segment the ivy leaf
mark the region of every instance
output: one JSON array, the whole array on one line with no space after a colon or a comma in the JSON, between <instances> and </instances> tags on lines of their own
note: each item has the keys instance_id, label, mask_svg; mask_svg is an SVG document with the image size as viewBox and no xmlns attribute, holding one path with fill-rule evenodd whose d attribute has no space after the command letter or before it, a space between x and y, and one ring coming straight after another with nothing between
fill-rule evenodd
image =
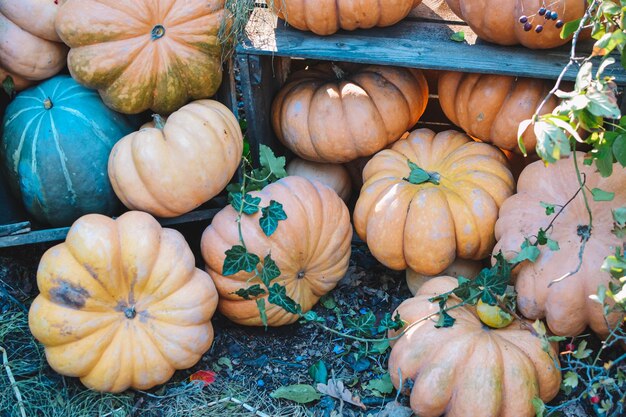
<instances>
[{"instance_id":1,"label":"ivy leaf","mask_svg":"<svg viewBox=\"0 0 626 417\"><path fill-rule=\"evenodd\" d=\"M265 300L264 298L260 298L256 300L257 308L258 308L261 320L266 330L268 326L268 322L266 310L266 305Z\"/></svg>"},{"instance_id":2,"label":"ivy leaf","mask_svg":"<svg viewBox=\"0 0 626 417\"><path fill-rule=\"evenodd\" d=\"M386 372L382 377L382 378L370 380L367 384L365 384L364 388L373 392L375 396L381 397L385 394L389 394L393 391L394 387L391 381L390 374Z\"/></svg>"},{"instance_id":3,"label":"ivy leaf","mask_svg":"<svg viewBox=\"0 0 626 417\"><path fill-rule=\"evenodd\" d=\"M372 330L376 324L376 317L372 311L368 311L364 314L353 317L348 317L346 320L346 326L352 329L358 333L362 335L367 335L371 334Z\"/></svg>"},{"instance_id":4,"label":"ivy leaf","mask_svg":"<svg viewBox=\"0 0 626 417\"><path fill-rule=\"evenodd\" d=\"M301 306L286 294L286 288L278 283L274 283L269 289L269 294L268 301L272 304L276 305L282 308L288 312L294 314L301 314Z\"/></svg>"},{"instance_id":5,"label":"ivy leaf","mask_svg":"<svg viewBox=\"0 0 626 417\"><path fill-rule=\"evenodd\" d=\"M457 31L459 32L454 32L450 37L451 40L457 42L464 42L465 40L465 33L462 31Z\"/></svg>"},{"instance_id":6,"label":"ivy leaf","mask_svg":"<svg viewBox=\"0 0 626 417\"><path fill-rule=\"evenodd\" d=\"M262 208L262 216L259 221L261 228L266 236L271 236L276 230L278 226L278 222L282 220L286 220L287 216L283 208L282 204L275 201L271 199L269 206Z\"/></svg>"},{"instance_id":7,"label":"ivy leaf","mask_svg":"<svg viewBox=\"0 0 626 417\"><path fill-rule=\"evenodd\" d=\"M440 176L438 173L430 173L421 168L416 164L407 159L408 165L411 171L409 177L404 179L412 184L419 185L428 182L438 185L439 184Z\"/></svg>"},{"instance_id":8,"label":"ivy leaf","mask_svg":"<svg viewBox=\"0 0 626 417\"><path fill-rule=\"evenodd\" d=\"M315 311L311 310L310 310L302 316L306 321L311 322L318 322L322 323L325 321L324 318L320 317Z\"/></svg>"},{"instance_id":9,"label":"ivy leaf","mask_svg":"<svg viewBox=\"0 0 626 417\"><path fill-rule=\"evenodd\" d=\"M229 193L229 197L230 203L236 212L242 212L245 214L250 215L254 214L259 211L259 205L261 202L261 197L254 197L247 193L243 196L241 192L235 192L233 193Z\"/></svg>"},{"instance_id":10,"label":"ivy leaf","mask_svg":"<svg viewBox=\"0 0 626 417\"><path fill-rule=\"evenodd\" d=\"M513 264L519 263L527 260L534 263L540 254L541 253L538 247L534 245L533 246L527 238L521 246L521 249L517 256L510 261Z\"/></svg>"},{"instance_id":11,"label":"ivy leaf","mask_svg":"<svg viewBox=\"0 0 626 417\"><path fill-rule=\"evenodd\" d=\"M438 320L436 324L435 325L436 328L444 328L451 327L455 324L456 319L450 315L445 310L441 310L439 314Z\"/></svg>"},{"instance_id":12,"label":"ivy leaf","mask_svg":"<svg viewBox=\"0 0 626 417\"><path fill-rule=\"evenodd\" d=\"M378 327L378 333L382 333L391 330L397 330L401 329L404 325L404 324L398 312L392 319L391 313L385 313L384 317L381 320Z\"/></svg>"},{"instance_id":13,"label":"ivy leaf","mask_svg":"<svg viewBox=\"0 0 626 417\"><path fill-rule=\"evenodd\" d=\"M252 286L245 289L241 288L234 293L235 294L247 300L258 297L259 296L265 294L265 290L261 288L260 284L256 284Z\"/></svg>"},{"instance_id":14,"label":"ivy leaf","mask_svg":"<svg viewBox=\"0 0 626 417\"><path fill-rule=\"evenodd\" d=\"M603 201L611 201L614 199L615 193L602 190L598 188L594 188L591 190L594 201L600 202Z\"/></svg>"},{"instance_id":15,"label":"ivy leaf","mask_svg":"<svg viewBox=\"0 0 626 417\"><path fill-rule=\"evenodd\" d=\"M309 374L315 383L320 383L325 384L328 380L328 370L326 365L323 360L319 360L319 361L313 364L308 370Z\"/></svg>"},{"instance_id":16,"label":"ivy leaf","mask_svg":"<svg viewBox=\"0 0 626 417\"><path fill-rule=\"evenodd\" d=\"M276 157L272 149L265 145L261 144L259 151L259 161L261 165L266 168L278 179L288 176L285 169L286 163L286 157Z\"/></svg>"},{"instance_id":17,"label":"ivy leaf","mask_svg":"<svg viewBox=\"0 0 626 417\"><path fill-rule=\"evenodd\" d=\"M545 214L548 216L555 213L555 206L556 205L543 202L540 202L540 204L545 210Z\"/></svg>"},{"instance_id":18,"label":"ivy leaf","mask_svg":"<svg viewBox=\"0 0 626 417\"><path fill-rule=\"evenodd\" d=\"M551 240L553 239L548 238L547 240L547 244L548 248L552 251L556 251L560 250L560 247L557 241Z\"/></svg>"},{"instance_id":19,"label":"ivy leaf","mask_svg":"<svg viewBox=\"0 0 626 417\"><path fill-rule=\"evenodd\" d=\"M6 76L4 80L2 82L2 87L5 92L9 97L13 97L15 93L15 84L13 78L10 76Z\"/></svg>"},{"instance_id":20,"label":"ivy leaf","mask_svg":"<svg viewBox=\"0 0 626 417\"><path fill-rule=\"evenodd\" d=\"M269 396L275 399L286 399L301 404L305 404L310 402L319 400L322 396L313 386L305 384L297 384L293 385L280 387L272 392Z\"/></svg>"},{"instance_id":21,"label":"ivy leaf","mask_svg":"<svg viewBox=\"0 0 626 417\"><path fill-rule=\"evenodd\" d=\"M255 270L260 260L257 255L249 253L245 247L237 244L225 252L226 256L223 266L222 275L227 276L233 275L243 270L244 271L249 273Z\"/></svg>"},{"instance_id":22,"label":"ivy leaf","mask_svg":"<svg viewBox=\"0 0 626 417\"><path fill-rule=\"evenodd\" d=\"M274 260L271 258L271 254L268 254L264 259L263 264L263 268L261 272L261 279L267 288L270 286L271 281L277 278L281 275L281 272Z\"/></svg>"},{"instance_id":23,"label":"ivy leaf","mask_svg":"<svg viewBox=\"0 0 626 417\"><path fill-rule=\"evenodd\" d=\"M617 225L622 226L626 226L626 207L621 207L614 210L612 210L612 213L613 219Z\"/></svg>"}]
</instances>

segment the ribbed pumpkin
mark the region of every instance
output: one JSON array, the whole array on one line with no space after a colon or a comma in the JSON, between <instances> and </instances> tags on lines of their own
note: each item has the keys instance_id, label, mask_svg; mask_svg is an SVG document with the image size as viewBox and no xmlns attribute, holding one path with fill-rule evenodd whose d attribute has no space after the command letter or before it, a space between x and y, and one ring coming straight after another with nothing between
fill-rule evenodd
<instances>
[{"instance_id":1,"label":"ribbed pumpkin","mask_svg":"<svg viewBox=\"0 0 626 417\"><path fill-rule=\"evenodd\" d=\"M185 106L173 114L164 122L158 119L157 127L144 128L125 137L114 146L109 159L108 174L115 192L126 207L147 212L160 217L173 217L187 213L220 193L226 186L238 168L243 151L243 136L237 120L229 109L221 103L211 100L199 100Z\"/></svg>"},{"instance_id":2,"label":"ribbed pumpkin","mask_svg":"<svg viewBox=\"0 0 626 417\"><path fill-rule=\"evenodd\" d=\"M482 269L482 262L473 260L469 260L457 258L454 262L443 271L442 275L450 276L456 278L460 276L470 279L472 279L478 275ZM417 273L409 268L406 271L406 281L409 289L412 294L415 295L421 286L428 281L437 277L437 275L433 276L429 276Z\"/></svg>"},{"instance_id":3,"label":"ribbed pumpkin","mask_svg":"<svg viewBox=\"0 0 626 417\"><path fill-rule=\"evenodd\" d=\"M582 235L587 229L588 216L583 197L580 192L557 218L547 236L557 242L560 249L554 252L545 246L541 247L541 254L534 263L525 262L516 269L516 289L518 293L518 307L524 316L531 319L545 318L551 331L559 335L573 336L582 333L587 326L604 337L608 331L601 305L589 299L590 295L596 294L600 285L608 286L610 275L600 270L604 260L626 242L611 233L613 226L612 210L626 205L626 170L615 163L613 174L608 178L602 178L593 167L583 166L584 153L577 153L579 167L586 179L585 186L588 190L596 188L616 194L611 202L595 201L589 195L588 202L593 214L593 228L583 254L583 261L578 272L549 287L551 282L577 269ZM542 161L535 162L526 167L519 178L517 194L508 199L502 206L495 231L498 242L494 249L494 254L501 250L509 258L516 255L526 237L536 236L540 228L546 229L556 214L546 215L541 203L563 205L574 196L579 188L574 162L571 157L545 167ZM617 317L612 317L611 326L616 323ZM557 205L556 212L561 210Z\"/></svg>"},{"instance_id":4,"label":"ribbed pumpkin","mask_svg":"<svg viewBox=\"0 0 626 417\"><path fill-rule=\"evenodd\" d=\"M428 129L420 129L411 133L407 139L396 142L392 147L376 154L365 167L363 174L364 183L354 211L354 225L357 233L367 244L373 256L389 268L400 270L410 268L423 275L437 275L453 263L456 257L479 260L489 255L495 243L494 228L500 204L514 192L514 181L501 151L489 144L474 142L466 135L452 130L436 134ZM439 184L428 182L416 184L407 181L411 173L408 161L425 171L433 178L438 178Z\"/></svg>"},{"instance_id":5,"label":"ribbed pumpkin","mask_svg":"<svg viewBox=\"0 0 626 417\"><path fill-rule=\"evenodd\" d=\"M498 75L471 74L450 71L440 74L438 90L440 104L446 116L469 135L504 149L521 153L517 138L518 127L522 121L532 118L538 106L549 93L553 85L551 81ZM523 136L525 147L528 152L534 153L537 139L532 129L527 129ZM558 100L552 95L542 109L541 114L551 113L558 104Z\"/></svg>"},{"instance_id":6,"label":"ribbed pumpkin","mask_svg":"<svg viewBox=\"0 0 626 417\"><path fill-rule=\"evenodd\" d=\"M396 388L400 388L400 378L413 380L410 403L414 412L421 417L457 416L462 417L534 417L535 413L532 401L537 396L546 403L556 396L559 390L561 379L557 353L552 345L549 354L542 349L541 340L530 332L520 321L513 321L507 328L491 329L482 324L478 317L474 306L466 305L449 311L456 321L452 327L436 329L437 315L414 325L401 337L393 342L388 367L392 382ZM453 290L457 285L457 279L444 276L430 280L421 287L416 296L403 302L396 311L408 326L440 311L438 304L429 302L429 298ZM452 295L447 304L450 308L460 301ZM390 337L398 333L391 332Z\"/></svg>"},{"instance_id":7,"label":"ribbed pumpkin","mask_svg":"<svg viewBox=\"0 0 626 417\"><path fill-rule=\"evenodd\" d=\"M0 73L4 70L13 75L16 86L20 89L23 85L23 80L42 80L53 76L65 67L67 51L67 47L62 43L55 30L55 20L59 7L65 1L39 0L0 0ZM6 77L0 76L0 81Z\"/></svg>"},{"instance_id":8,"label":"ribbed pumpkin","mask_svg":"<svg viewBox=\"0 0 626 417\"><path fill-rule=\"evenodd\" d=\"M454 13L466 22L470 27L481 39L501 45L513 45L520 44L533 49L543 49L552 48L563 45L572 38L561 39L560 35L561 29L556 27L557 20L549 20L537 13L542 5L558 14L558 19L564 22L572 21L582 17L586 9L586 0L557 0L546 3L533 0L445 0ZM523 16L527 16L529 22L532 26L532 30L526 32L523 25L519 19ZM534 29L539 25L543 26L543 30L539 34Z\"/></svg>"},{"instance_id":9,"label":"ribbed pumpkin","mask_svg":"<svg viewBox=\"0 0 626 417\"><path fill-rule=\"evenodd\" d=\"M363 0L273 0L273 8L280 18L285 20L292 26L300 30L311 31L318 35L330 35L341 29L345 30L366 29L377 26L384 27L393 25L406 17L413 8L420 4L422 0L397 0L393 1Z\"/></svg>"},{"instance_id":10,"label":"ribbed pumpkin","mask_svg":"<svg viewBox=\"0 0 626 417\"><path fill-rule=\"evenodd\" d=\"M345 202L350 199L352 188L350 175L347 168L339 164L332 164L318 163L305 160L299 158L295 158L287 165L286 170L288 175L305 177L305 178L318 181L334 190Z\"/></svg>"},{"instance_id":11,"label":"ribbed pumpkin","mask_svg":"<svg viewBox=\"0 0 626 417\"><path fill-rule=\"evenodd\" d=\"M218 32L227 14L224 8L225 0L191 0L183 1L157 0L69 0L60 10L56 22L56 28L62 40L72 48L68 57L68 66L73 77L81 84L98 90L108 106L123 113L139 113L148 109L163 114L170 114L191 100L211 97L217 90L222 79L221 56L222 52Z\"/></svg>"},{"instance_id":12,"label":"ribbed pumpkin","mask_svg":"<svg viewBox=\"0 0 626 417\"><path fill-rule=\"evenodd\" d=\"M279 222L277 229L270 237L265 236L259 225L260 212L253 215L244 215L241 222L241 230L248 252L256 254L262 260L270 253L282 274L272 282L286 287L286 293L302 306L303 312L310 310L320 297L332 290L347 271L351 249L352 230L348 209L335 192L321 183L296 176L289 176L269 185L259 192L250 192L252 196L261 198L261 205L266 206L273 200L281 204L288 218ZM246 301L234 292L262 282L252 273L241 272L230 276L222 276L225 252L236 245L240 245L236 211L229 205L217 214L202 236L202 252L208 271L215 283L220 295L219 309L226 317L239 324L258 326L262 324L255 298ZM279 326L293 323L298 317L266 301L267 322L269 326ZM268 299L267 294L257 297Z\"/></svg>"},{"instance_id":13,"label":"ribbed pumpkin","mask_svg":"<svg viewBox=\"0 0 626 417\"><path fill-rule=\"evenodd\" d=\"M40 293L30 308L29 323L33 335L44 345L47 360L53 369L63 375L77 377L89 388L100 391L120 392L128 388L147 389L167 381L176 370L192 367L209 348L213 340L211 320L217 305L217 292L209 276L203 271L196 268L193 254L181 234L175 230L163 228L148 214L140 212L127 212L115 220L101 215L87 215L75 222L69 231L66 241L48 250L41 259L37 274L37 282Z\"/></svg>"},{"instance_id":14,"label":"ribbed pumpkin","mask_svg":"<svg viewBox=\"0 0 626 417\"><path fill-rule=\"evenodd\" d=\"M407 130L414 126L425 110L428 98L427 82L420 70L382 66L369 66L363 67L345 66L341 68L334 64L323 64L312 68L296 72L281 89L272 105L272 123L278 138L297 155L304 159L319 162L342 163L373 154L399 139Z\"/></svg>"},{"instance_id":15,"label":"ribbed pumpkin","mask_svg":"<svg viewBox=\"0 0 626 417\"><path fill-rule=\"evenodd\" d=\"M115 214L119 206L106 172L109 153L116 142L134 129L133 124L123 115L114 112L105 106L96 92L80 86L70 76L57 76L17 95L7 108L3 121L0 148L3 164L8 173L8 178L14 190L19 193L28 212L39 221L56 226L68 226L79 217L88 213Z\"/></svg>"}]
</instances>

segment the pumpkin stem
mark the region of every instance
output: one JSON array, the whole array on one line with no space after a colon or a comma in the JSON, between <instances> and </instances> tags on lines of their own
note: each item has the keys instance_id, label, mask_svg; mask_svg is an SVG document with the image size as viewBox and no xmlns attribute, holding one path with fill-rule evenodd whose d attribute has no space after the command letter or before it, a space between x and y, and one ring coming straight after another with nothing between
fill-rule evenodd
<instances>
[{"instance_id":1,"label":"pumpkin stem","mask_svg":"<svg viewBox=\"0 0 626 417\"><path fill-rule=\"evenodd\" d=\"M136 314L135 306L130 306L124 310L124 315L125 313L126 318L130 319L134 319L135 318L137 313Z\"/></svg>"},{"instance_id":2,"label":"pumpkin stem","mask_svg":"<svg viewBox=\"0 0 626 417\"><path fill-rule=\"evenodd\" d=\"M154 26L151 32L151 38L152 40L156 40L162 38L165 34L165 30L164 26L163 26L159 24L159 25Z\"/></svg>"},{"instance_id":3,"label":"pumpkin stem","mask_svg":"<svg viewBox=\"0 0 626 417\"><path fill-rule=\"evenodd\" d=\"M297 275L297 279L303 279L306 274L304 271L299 271Z\"/></svg>"},{"instance_id":4,"label":"pumpkin stem","mask_svg":"<svg viewBox=\"0 0 626 417\"><path fill-rule=\"evenodd\" d=\"M43 101L44 107L46 110L50 110L53 106L53 104L50 98L48 97Z\"/></svg>"},{"instance_id":5,"label":"pumpkin stem","mask_svg":"<svg viewBox=\"0 0 626 417\"><path fill-rule=\"evenodd\" d=\"M331 67L336 76L338 80L342 80L345 78L346 74L346 72L334 63L333 64L332 62Z\"/></svg>"},{"instance_id":6,"label":"pumpkin stem","mask_svg":"<svg viewBox=\"0 0 626 417\"><path fill-rule=\"evenodd\" d=\"M165 125L165 121L162 116L161 116L158 114L153 114L152 117L156 128L162 130L163 130Z\"/></svg>"}]
</instances>

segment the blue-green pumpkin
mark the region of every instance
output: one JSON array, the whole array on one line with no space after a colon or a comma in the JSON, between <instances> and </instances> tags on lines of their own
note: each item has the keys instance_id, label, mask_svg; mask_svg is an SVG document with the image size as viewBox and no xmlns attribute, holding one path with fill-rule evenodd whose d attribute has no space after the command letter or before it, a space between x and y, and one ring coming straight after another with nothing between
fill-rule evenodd
<instances>
[{"instance_id":1,"label":"blue-green pumpkin","mask_svg":"<svg viewBox=\"0 0 626 417\"><path fill-rule=\"evenodd\" d=\"M135 126L128 118L107 108L96 91L84 88L68 76L62 75L48 80L17 95L6 109L2 125L0 148L2 163L13 191L19 194L28 212L38 221L55 226L67 226L86 213L117 214L121 206L115 195L107 175L108 158L113 145L123 137L134 130Z\"/></svg>"}]
</instances>

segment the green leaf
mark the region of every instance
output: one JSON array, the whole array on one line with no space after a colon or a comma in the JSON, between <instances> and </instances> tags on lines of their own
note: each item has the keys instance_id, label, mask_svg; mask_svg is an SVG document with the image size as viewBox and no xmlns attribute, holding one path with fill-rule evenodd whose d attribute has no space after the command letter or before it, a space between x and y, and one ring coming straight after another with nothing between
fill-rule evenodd
<instances>
[{"instance_id":1,"label":"green leaf","mask_svg":"<svg viewBox=\"0 0 626 417\"><path fill-rule=\"evenodd\" d=\"M305 404L310 402L319 400L322 396L313 386L305 384L297 384L293 385L280 387L272 392L269 396L275 399L286 399L301 404Z\"/></svg>"},{"instance_id":2,"label":"green leaf","mask_svg":"<svg viewBox=\"0 0 626 417\"><path fill-rule=\"evenodd\" d=\"M233 275L243 270L244 271L249 273L255 270L260 260L257 255L249 253L245 247L237 244L225 252L226 256L224 261L222 275L227 276Z\"/></svg>"},{"instance_id":3,"label":"green leaf","mask_svg":"<svg viewBox=\"0 0 626 417\"><path fill-rule=\"evenodd\" d=\"M464 42L465 40L465 33L462 31L457 31L459 32L454 32L450 37L450 39L456 42Z\"/></svg>"},{"instance_id":4,"label":"green leaf","mask_svg":"<svg viewBox=\"0 0 626 417\"><path fill-rule=\"evenodd\" d=\"M302 310L300 305L298 304L291 298L286 294L286 288L278 283L274 283L269 289L268 301L272 304L276 305L282 308L288 312L294 314L300 314Z\"/></svg>"},{"instance_id":5,"label":"green leaf","mask_svg":"<svg viewBox=\"0 0 626 417\"><path fill-rule=\"evenodd\" d=\"M614 199L615 193L602 190L598 188L594 188L591 190L594 201L600 202L603 201L611 201Z\"/></svg>"},{"instance_id":6,"label":"green leaf","mask_svg":"<svg viewBox=\"0 0 626 417\"><path fill-rule=\"evenodd\" d=\"M261 143L259 150L259 161L262 167L266 168L278 179L285 177L288 175L285 169L286 163L286 157L276 157L273 151L267 146Z\"/></svg>"},{"instance_id":7,"label":"green leaf","mask_svg":"<svg viewBox=\"0 0 626 417\"><path fill-rule=\"evenodd\" d=\"M544 402L538 397L534 397L532 400L532 404L535 411L535 417L544 417L545 415L546 407Z\"/></svg>"},{"instance_id":8,"label":"green leaf","mask_svg":"<svg viewBox=\"0 0 626 417\"><path fill-rule=\"evenodd\" d=\"M443 310L441 311L440 311L437 323L435 325L436 328L444 328L451 327L455 324L456 319L447 313L447 311Z\"/></svg>"},{"instance_id":9,"label":"green leaf","mask_svg":"<svg viewBox=\"0 0 626 417\"><path fill-rule=\"evenodd\" d=\"M593 63L587 60L580 68L576 79L575 90L580 91L585 90L591 83L593 79L592 72Z\"/></svg>"},{"instance_id":10,"label":"green leaf","mask_svg":"<svg viewBox=\"0 0 626 417\"><path fill-rule=\"evenodd\" d=\"M569 371L565 373L562 384L566 387L570 387L570 388L574 389L578 386L579 382L579 378L577 374L573 371Z\"/></svg>"},{"instance_id":11,"label":"green leaf","mask_svg":"<svg viewBox=\"0 0 626 417\"><path fill-rule=\"evenodd\" d=\"M311 310L302 315L303 319L309 322L318 322L322 323L325 321L323 317L319 316L315 311Z\"/></svg>"},{"instance_id":12,"label":"green leaf","mask_svg":"<svg viewBox=\"0 0 626 417\"><path fill-rule=\"evenodd\" d=\"M276 230L278 226L278 222L282 220L286 220L287 216L283 208L282 204L275 201L271 199L269 206L262 208L262 216L259 221L260 226L266 236L271 236Z\"/></svg>"},{"instance_id":13,"label":"green leaf","mask_svg":"<svg viewBox=\"0 0 626 417\"><path fill-rule=\"evenodd\" d=\"M409 160L407 160L408 165L411 171L409 177L404 179L412 184L419 185L428 182L438 185L439 184L440 176L438 173L430 173L424 170L414 163Z\"/></svg>"},{"instance_id":14,"label":"green leaf","mask_svg":"<svg viewBox=\"0 0 626 417\"><path fill-rule=\"evenodd\" d=\"M233 193L229 193L229 197L230 203L235 211L250 215L254 214L259 211L259 205L261 202L261 198L252 196L246 193L243 197L240 191Z\"/></svg>"},{"instance_id":15,"label":"green leaf","mask_svg":"<svg viewBox=\"0 0 626 417\"><path fill-rule=\"evenodd\" d=\"M566 39L573 35L576 31L578 28L582 19L583 18L578 18L578 19L570 21L565 23L561 30L561 31L560 35L562 39Z\"/></svg>"},{"instance_id":16,"label":"green leaf","mask_svg":"<svg viewBox=\"0 0 626 417\"><path fill-rule=\"evenodd\" d=\"M626 226L626 207L622 207L612 210L612 214L614 222L620 226Z\"/></svg>"},{"instance_id":17,"label":"green leaf","mask_svg":"<svg viewBox=\"0 0 626 417\"><path fill-rule=\"evenodd\" d=\"M626 134L619 134L614 140L612 147L613 154L615 157L616 161L620 163L624 167L626 167Z\"/></svg>"},{"instance_id":18,"label":"green leaf","mask_svg":"<svg viewBox=\"0 0 626 417\"><path fill-rule=\"evenodd\" d=\"M315 383L319 383L326 384L328 380L328 370L326 365L323 360L319 360L319 361L312 365L308 370L309 374Z\"/></svg>"},{"instance_id":19,"label":"green leaf","mask_svg":"<svg viewBox=\"0 0 626 417\"><path fill-rule=\"evenodd\" d=\"M274 260L271 258L271 254L268 254L264 259L263 264L263 268L261 272L261 279L267 288L270 286L271 281L277 278L281 275L281 272Z\"/></svg>"},{"instance_id":20,"label":"green leaf","mask_svg":"<svg viewBox=\"0 0 626 417\"><path fill-rule=\"evenodd\" d=\"M570 143L564 131L553 124L543 121L537 121L534 126L534 132L537 138L536 152L546 163L554 163L564 156L568 156L571 152Z\"/></svg>"},{"instance_id":21,"label":"green leaf","mask_svg":"<svg viewBox=\"0 0 626 417\"><path fill-rule=\"evenodd\" d=\"M596 116L614 119L620 118L621 114L616 98L613 96L600 91L595 90L593 91L588 91L586 95L589 100L587 108L589 112Z\"/></svg>"},{"instance_id":22,"label":"green leaf","mask_svg":"<svg viewBox=\"0 0 626 417\"><path fill-rule=\"evenodd\" d=\"M583 359L588 357L591 355L592 351L591 349L586 349L587 345L587 341L583 340L578 346L576 350L573 355L576 359Z\"/></svg>"},{"instance_id":23,"label":"green leaf","mask_svg":"<svg viewBox=\"0 0 626 417\"><path fill-rule=\"evenodd\" d=\"M525 239L525 242L522 244L521 249L517 256L510 261L513 264L519 263L527 260L534 263L541 253L539 249L535 246L530 243L528 239Z\"/></svg>"},{"instance_id":24,"label":"green leaf","mask_svg":"<svg viewBox=\"0 0 626 417\"><path fill-rule=\"evenodd\" d=\"M346 327L351 329L362 335L366 336L371 334L374 327L375 329L376 321L376 317L372 311L368 311L364 314L346 318L345 323Z\"/></svg>"},{"instance_id":25,"label":"green leaf","mask_svg":"<svg viewBox=\"0 0 626 417\"><path fill-rule=\"evenodd\" d=\"M552 251L556 251L560 250L560 246L559 246L558 242L548 238L547 240L547 244L548 248Z\"/></svg>"},{"instance_id":26,"label":"green leaf","mask_svg":"<svg viewBox=\"0 0 626 417\"><path fill-rule=\"evenodd\" d=\"M526 156L528 155L523 140L523 135L531 124L533 123L533 119L528 119L521 122L518 127L517 137L518 139L518 145L523 155Z\"/></svg>"},{"instance_id":27,"label":"green leaf","mask_svg":"<svg viewBox=\"0 0 626 417\"><path fill-rule=\"evenodd\" d=\"M385 353L387 349L389 349L390 345L388 340L382 340L372 343L372 344L369 350L371 353L376 354L381 354Z\"/></svg>"},{"instance_id":28,"label":"green leaf","mask_svg":"<svg viewBox=\"0 0 626 417\"><path fill-rule=\"evenodd\" d=\"M261 288L260 284L255 284L245 289L241 288L234 293L235 294L247 300L258 297L259 296L265 294L265 290Z\"/></svg>"},{"instance_id":29,"label":"green leaf","mask_svg":"<svg viewBox=\"0 0 626 417\"><path fill-rule=\"evenodd\" d=\"M545 214L548 216L555 213L555 206L556 205L543 202L540 202L540 204L545 210Z\"/></svg>"},{"instance_id":30,"label":"green leaf","mask_svg":"<svg viewBox=\"0 0 626 417\"><path fill-rule=\"evenodd\" d=\"M13 97L15 93L15 86L13 78L10 76L8 74L2 82L2 87L5 92L9 97Z\"/></svg>"},{"instance_id":31,"label":"green leaf","mask_svg":"<svg viewBox=\"0 0 626 417\"><path fill-rule=\"evenodd\" d=\"M373 379L369 381L365 384L364 388L371 391L376 395L376 393L381 394L389 394L393 391L394 387L391 381L390 374L386 373L379 379Z\"/></svg>"},{"instance_id":32,"label":"green leaf","mask_svg":"<svg viewBox=\"0 0 626 417\"><path fill-rule=\"evenodd\" d=\"M404 323L399 315L396 311L396 315L392 318L391 313L385 313L379 324L378 329L378 333L382 333L391 330L397 330L401 329L404 325Z\"/></svg>"},{"instance_id":33,"label":"green leaf","mask_svg":"<svg viewBox=\"0 0 626 417\"><path fill-rule=\"evenodd\" d=\"M257 308L258 308L261 320L265 328L267 328L268 324L268 322L266 310L266 305L264 297L256 300Z\"/></svg>"},{"instance_id":34,"label":"green leaf","mask_svg":"<svg viewBox=\"0 0 626 417\"><path fill-rule=\"evenodd\" d=\"M331 310L338 306L334 298L333 297L331 293L324 295L320 300L321 305L327 309Z\"/></svg>"}]
</instances>

